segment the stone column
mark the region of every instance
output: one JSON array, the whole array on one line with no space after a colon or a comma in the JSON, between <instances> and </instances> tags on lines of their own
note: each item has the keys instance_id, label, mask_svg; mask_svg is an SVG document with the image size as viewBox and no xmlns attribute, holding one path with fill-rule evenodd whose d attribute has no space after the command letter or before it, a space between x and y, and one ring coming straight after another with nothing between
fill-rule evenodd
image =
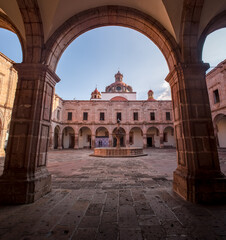
<instances>
[{"instance_id":1,"label":"stone column","mask_svg":"<svg viewBox=\"0 0 226 240\"><path fill-rule=\"evenodd\" d=\"M92 134L91 137L91 149L94 149L95 147L95 134Z\"/></svg>"},{"instance_id":2,"label":"stone column","mask_svg":"<svg viewBox=\"0 0 226 240\"><path fill-rule=\"evenodd\" d=\"M75 134L75 140L74 149L78 149L78 134Z\"/></svg>"},{"instance_id":3,"label":"stone column","mask_svg":"<svg viewBox=\"0 0 226 240\"><path fill-rule=\"evenodd\" d=\"M12 115L9 138L3 174L0 178L0 202L19 204L33 202L50 191L51 189L51 176L46 167L48 143L49 139L49 133L51 121L52 103L55 83L60 81L56 74L50 70L47 66L40 64L26 64L23 63L14 65L18 73L18 81Z\"/></svg>"},{"instance_id":4,"label":"stone column","mask_svg":"<svg viewBox=\"0 0 226 240\"><path fill-rule=\"evenodd\" d=\"M54 148L54 132L52 131L50 131L49 136L50 134L49 141L49 150L53 150Z\"/></svg>"},{"instance_id":5,"label":"stone column","mask_svg":"<svg viewBox=\"0 0 226 240\"><path fill-rule=\"evenodd\" d=\"M164 148L164 133L163 132L159 132L159 138L160 144L160 148Z\"/></svg>"},{"instance_id":6,"label":"stone column","mask_svg":"<svg viewBox=\"0 0 226 240\"><path fill-rule=\"evenodd\" d=\"M111 133L109 135L109 147L113 147L113 139L112 141L113 137Z\"/></svg>"},{"instance_id":7,"label":"stone column","mask_svg":"<svg viewBox=\"0 0 226 240\"><path fill-rule=\"evenodd\" d=\"M62 150L63 146L62 145L62 136L63 138L61 130L58 135L58 145L57 149Z\"/></svg>"},{"instance_id":8,"label":"stone column","mask_svg":"<svg viewBox=\"0 0 226 240\"><path fill-rule=\"evenodd\" d=\"M147 135L145 134L143 134L143 147L144 149L147 148Z\"/></svg>"},{"instance_id":9,"label":"stone column","mask_svg":"<svg viewBox=\"0 0 226 240\"><path fill-rule=\"evenodd\" d=\"M126 147L130 147L129 140L129 134L130 133L126 132L126 137L125 135L126 139Z\"/></svg>"},{"instance_id":10,"label":"stone column","mask_svg":"<svg viewBox=\"0 0 226 240\"><path fill-rule=\"evenodd\" d=\"M220 169L217 149L214 134L208 95L205 78L205 71L209 68L208 64L199 63L201 64L180 64L167 76L166 80L170 83L173 103L174 119L177 152L178 166L174 173L173 187L174 191L187 200L194 202L207 202L226 201L226 180Z\"/></svg>"}]
</instances>

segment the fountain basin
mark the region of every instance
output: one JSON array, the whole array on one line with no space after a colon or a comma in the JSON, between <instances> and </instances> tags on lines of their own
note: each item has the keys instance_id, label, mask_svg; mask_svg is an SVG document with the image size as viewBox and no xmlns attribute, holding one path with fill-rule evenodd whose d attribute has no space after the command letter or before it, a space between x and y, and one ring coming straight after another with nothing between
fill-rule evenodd
<instances>
[{"instance_id":1,"label":"fountain basin","mask_svg":"<svg viewBox=\"0 0 226 240\"><path fill-rule=\"evenodd\" d=\"M115 158L113 157L133 157L146 156L148 155L143 153L143 148L135 147L124 147L118 148L112 147L108 147L106 148L94 148L94 153L90 155L92 156L101 157Z\"/></svg>"}]
</instances>

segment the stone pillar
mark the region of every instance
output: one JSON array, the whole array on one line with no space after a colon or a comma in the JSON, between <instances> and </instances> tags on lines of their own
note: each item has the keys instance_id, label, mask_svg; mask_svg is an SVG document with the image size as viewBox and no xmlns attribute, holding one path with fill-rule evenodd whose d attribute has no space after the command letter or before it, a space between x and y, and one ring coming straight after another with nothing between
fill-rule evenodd
<instances>
[{"instance_id":1,"label":"stone pillar","mask_svg":"<svg viewBox=\"0 0 226 240\"><path fill-rule=\"evenodd\" d=\"M18 81L13 110L6 156L3 175L0 178L0 202L18 204L33 202L50 191L51 189L51 176L46 167L48 143L49 139L49 133L51 122L52 102L55 84L60 81L56 74L50 70L47 66L40 64L26 64L23 63L14 65L18 73Z\"/></svg>"},{"instance_id":2,"label":"stone pillar","mask_svg":"<svg viewBox=\"0 0 226 240\"><path fill-rule=\"evenodd\" d=\"M112 141L113 137L112 134L109 134L109 147L113 147L113 139Z\"/></svg>"},{"instance_id":3,"label":"stone pillar","mask_svg":"<svg viewBox=\"0 0 226 240\"><path fill-rule=\"evenodd\" d=\"M160 147L160 148L164 148L164 134L165 133L161 132L159 133Z\"/></svg>"},{"instance_id":4,"label":"stone pillar","mask_svg":"<svg viewBox=\"0 0 226 240\"><path fill-rule=\"evenodd\" d=\"M145 134L143 134L143 147L144 149L147 148L147 135Z\"/></svg>"},{"instance_id":5,"label":"stone pillar","mask_svg":"<svg viewBox=\"0 0 226 240\"><path fill-rule=\"evenodd\" d=\"M57 149L62 150L63 148L62 144L63 142L62 143L63 139L62 140L63 136L61 130L58 135L58 145Z\"/></svg>"},{"instance_id":6,"label":"stone pillar","mask_svg":"<svg viewBox=\"0 0 226 240\"><path fill-rule=\"evenodd\" d=\"M53 150L54 148L54 132L49 131L51 132L50 133L49 136L50 134L49 141L49 150Z\"/></svg>"},{"instance_id":7,"label":"stone pillar","mask_svg":"<svg viewBox=\"0 0 226 240\"><path fill-rule=\"evenodd\" d=\"M75 140L74 149L78 149L78 134L75 134Z\"/></svg>"},{"instance_id":8,"label":"stone pillar","mask_svg":"<svg viewBox=\"0 0 226 240\"><path fill-rule=\"evenodd\" d=\"M92 134L91 137L91 149L94 149L95 147L95 134Z\"/></svg>"},{"instance_id":9,"label":"stone pillar","mask_svg":"<svg viewBox=\"0 0 226 240\"><path fill-rule=\"evenodd\" d=\"M127 131L125 138L126 136L126 147L130 147L129 138L129 133Z\"/></svg>"},{"instance_id":10,"label":"stone pillar","mask_svg":"<svg viewBox=\"0 0 226 240\"><path fill-rule=\"evenodd\" d=\"M209 68L208 64L199 63L201 64L181 64L175 67L173 71L169 73L166 79L169 83L171 87L172 97L173 102L174 120L177 150L178 166L174 173L173 188L175 192L185 199L194 202L209 202L226 201L226 180L220 169L217 149L214 134L208 95L205 78L205 71Z\"/></svg>"}]
</instances>

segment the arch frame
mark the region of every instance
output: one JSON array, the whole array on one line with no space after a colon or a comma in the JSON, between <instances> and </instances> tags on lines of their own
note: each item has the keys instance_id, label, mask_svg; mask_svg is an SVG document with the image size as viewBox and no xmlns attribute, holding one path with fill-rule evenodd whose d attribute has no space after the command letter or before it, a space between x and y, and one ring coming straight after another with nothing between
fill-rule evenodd
<instances>
[{"instance_id":1,"label":"arch frame","mask_svg":"<svg viewBox=\"0 0 226 240\"><path fill-rule=\"evenodd\" d=\"M56 30L48 40L45 45L45 49L42 56L42 62L50 67L55 72L59 60L64 51L70 43L82 34L88 31L99 27L110 26L118 26L127 27L136 30L144 35L154 42L163 54L167 62L169 69L172 70L174 66L180 61L180 48L171 34L156 20L150 16L142 12L132 8L121 6L112 6L108 5L90 9L77 14L71 17Z\"/></svg>"}]
</instances>

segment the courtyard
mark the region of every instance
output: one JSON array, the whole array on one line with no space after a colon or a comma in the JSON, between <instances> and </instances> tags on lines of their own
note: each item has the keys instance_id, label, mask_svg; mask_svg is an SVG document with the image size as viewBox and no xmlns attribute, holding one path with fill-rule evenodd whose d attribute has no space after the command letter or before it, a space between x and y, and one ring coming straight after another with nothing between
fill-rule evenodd
<instances>
[{"instance_id":1,"label":"courtyard","mask_svg":"<svg viewBox=\"0 0 226 240\"><path fill-rule=\"evenodd\" d=\"M48 194L34 203L25 205L0 206L0 239L4 240L17 239L25 240L42 239L75 239L80 240L84 239L129 240L167 239L171 240L188 239L226 239L226 205L203 205L193 204L185 201L172 192L172 186L173 172L176 168L176 149L148 149L144 151L149 155L137 158L103 158L91 157L92 150L75 150L49 151L48 156L48 169L52 176L52 191ZM219 150L219 155L222 173L226 174L226 149ZM2 174L4 159L0 159L0 172Z\"/></svg>"}]
</instances>

